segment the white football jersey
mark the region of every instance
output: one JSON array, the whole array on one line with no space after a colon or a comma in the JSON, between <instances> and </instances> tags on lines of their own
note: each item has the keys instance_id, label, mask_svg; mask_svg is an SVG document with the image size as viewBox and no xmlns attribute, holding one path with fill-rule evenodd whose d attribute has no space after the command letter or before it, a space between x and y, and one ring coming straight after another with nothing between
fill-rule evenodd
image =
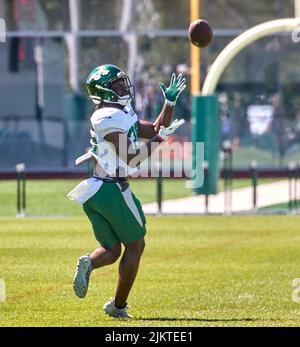
<instances>
[{"instance_id":1,"label":"white football jersey","mask_svg":"<svg viewBox=\"0 0 300 347\"><path fill-rule=\"evenodd\" d=\"M110 177L126 177L137 172L139 168L131 168L117 156L115 151L110 143L104 140L104 137L108 134L114 132L120 132L126 134L134 148L136 148L137 142L138 122L138 118L131 106L126 106L123 110L112 107L106 107L96 110L91 117L92 128L91 133L92 138L91 143L93 146L91 152L96 160L96 163L94 171L94 175L101 177L109 176Z\"/></svg>"}]
</instances>

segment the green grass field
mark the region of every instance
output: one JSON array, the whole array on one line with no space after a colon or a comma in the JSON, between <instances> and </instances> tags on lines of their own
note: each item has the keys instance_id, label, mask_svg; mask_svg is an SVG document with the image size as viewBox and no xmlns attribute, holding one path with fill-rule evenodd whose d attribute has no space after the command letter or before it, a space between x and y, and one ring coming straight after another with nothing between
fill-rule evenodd
<instances>
[{"instance_id":1,"label":"green grass field","mask_svg":"<svg viewBox=\"0 0 300 347\"><path fill-rule=\"evenodd\" d=\"M80 181L78 180L27 180L27 213L31 215L52 215L75 216L83 215L81 206L74 202L71 202L66 196L69 191ZM0 217L11 217L16 215L16 180L0 180ZM131 187L143 204L156 201L156 180L146 179L140 180L130 180ZM163 182L163 199L175 199L192 195L191 189L185 187L186 180L182 179L165 179ZM250 180L244 179L233 181L233 189L249 186L251 184ZM224 183L220 179L218 188L221 192L224 187ZM259 183L265 183L275 181L268 179L261 179Z\"/></svg>"},{"instance_id":2,"label":"green grass field","mask_svg":"<svg viewBox=\"0 0 300 347\"><path fill-rule=\"evenodd\" d=\"M0 303L0 326L299 326L300 303L293 302L292 294L295 289L292 285L293 279L300 277L299 218L290 216L254 217L179 217L149 217L145 251L138 276L129 299L134 320L126 321L115 320L104 315L101 307L114 293L117 264L97 270L92 274L88 296L82 300L75 297L72 288L72 280L78 256L91 251L96 245L87 219L83 217L48 219L26 219L2 218L0 229L0 277L6 281L7 301Z\"/></svg>"}]
</instances>

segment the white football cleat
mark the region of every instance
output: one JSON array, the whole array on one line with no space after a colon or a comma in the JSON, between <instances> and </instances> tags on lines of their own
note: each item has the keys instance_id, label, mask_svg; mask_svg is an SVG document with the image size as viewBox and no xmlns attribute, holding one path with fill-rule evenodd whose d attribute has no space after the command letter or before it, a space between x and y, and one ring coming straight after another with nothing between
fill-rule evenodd
<instances>
[{"instance_id":1,"label":"white football cleat","mask_svg":"<svg viewBox=\"0 0 300 347\"><path fill-rule=\"evenodd\" d=\"M105 313L112 317L117 318L127 319L128 318L132 318L132 316L128 314L127 310L128 308L127 304L126 307L121 309L117 308L115 305L115 299L113 298L111 298L103 307Z\"/></svg>"},{"instance_id":2,"label":"white football cleat","mask_svg":"<svg viewBox=\"0 0 300 347\"><path fill-rule=\"evenodd\" d=\"M92 263L90 257L87 255L83 256L81 256L78 260L77 267L74 278L73 283L73 288L75 293L79 298L83 298L86 296L88 288L89 283L89 279L92 269Z\"/></svg>"}]
</instances>

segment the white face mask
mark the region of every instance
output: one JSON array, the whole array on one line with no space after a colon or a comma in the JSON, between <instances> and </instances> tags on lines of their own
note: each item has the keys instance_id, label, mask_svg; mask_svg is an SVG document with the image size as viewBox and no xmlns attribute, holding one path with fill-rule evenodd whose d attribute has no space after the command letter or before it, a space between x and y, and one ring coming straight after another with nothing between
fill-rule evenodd
<instances>
[{"instance_id":1,"label":"white face mask","mask_svg":"<svg viewBox=\"0 0 300 347\"><path fill-rule=\"evenodd\" d=\"M126 95L128 96L119 97L119 101L115 103L121 104L119 105L123 106L127 106L131 101L131 100L130 96Z\"/></svg>"},{"instance_id":2,"label":"white face mask","mask_svg":"<svg viewBox=\"0 0 300 347\"><path fill-rule=\"evenodd\" d=\"M122 106L126 106L130 104L132 100L129 96L122 96L124 97L119 97L119 100L114 102L115 101L106 101L106 102L114 104L118 104ZM101 98L93 96L90 96L90 98L93 102L95 105L99 105L101 102Z\"/></svg>"}]
</instances>

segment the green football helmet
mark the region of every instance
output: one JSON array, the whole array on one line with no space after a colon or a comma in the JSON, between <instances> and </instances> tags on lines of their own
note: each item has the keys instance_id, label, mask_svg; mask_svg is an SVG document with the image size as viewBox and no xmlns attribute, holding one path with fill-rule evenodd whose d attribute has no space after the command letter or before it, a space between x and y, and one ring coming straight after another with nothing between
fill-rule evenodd
<instances>
[{"instance_id":1,"label":"green football helmet","mask_svg":"<svg viewBox=\"0 0 300 347\"><path fill-rule=\"evenodd\" d=\"M134 92L133 87L129 78L121 69L116 66L108 64L106 64L97 67L91 71L86 84L88 92L92 100L96 105L102 102L106 102L118 104L122 106L126 106L129 102L130 103L134 96Z\"/></svg>"}]
</instances>

